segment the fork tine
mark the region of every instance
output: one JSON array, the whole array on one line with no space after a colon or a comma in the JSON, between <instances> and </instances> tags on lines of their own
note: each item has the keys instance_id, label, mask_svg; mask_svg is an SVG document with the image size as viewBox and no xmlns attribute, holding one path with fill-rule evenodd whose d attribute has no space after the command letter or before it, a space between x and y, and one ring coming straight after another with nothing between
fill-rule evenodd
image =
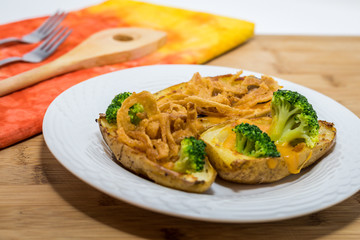
<instances>
[{"instance_id":1,"label":"fork tine","mask_svg":"<svg viewBox=\"0 0 360 240\"><path fill-rule=\"evenodd\" d=\"M41 49L45 47L58 32L64 28L65 27L59 27L57 28L45 39L43 43L42 43L37 47L33 50Z\"/></svg>"},{"instance_id":2,"label":"fork tine","mask_svg":"<svg viewBox=\"0 0 360 240\"><path fill-rule=\"evenodd\" d=\"M49 45L46 50L48 54L50 54L54 52L63 41L71 34L72 30L70 29L69 31L67 27L62 31L57 35L57 36Z\"/></svg>"},{"instance_id":3,"label":"fork tine","mask_svg":"<svg viewBox=\"0 0 360 240\"><path fill-rule=\"evenodd\" d=\"M67 27L61 27L59 33L55 35L52 34L53 37L52 37L48 43L43 46L45 47L42 47L43 52L44 51L48 51L53 45L62 35L67 29Z\"/></svg>"},{"instance_id":4,"label":"fork tine","mask_svg":"<svg viewBox=\"0 0 360 240\"><path fill-rule=\"evenodd\" d=\"M50 54L56 50L61 43L65 41L70 34L71 34L72 30L71 29L67 31L59 40L48 52Z\"/></svg>"},{"instance_id":5,"label":"fork tine","mask_svg":"<svg viewBox=\"0 0 360 240\"><path fill-rule=\"evenodd\" d=\"M44 35L48 35L49 34L62 22L65 17L66 17L67 13L61 12L63 13L60 13L57 17L53 19L51 23L49 23L49 25L44 29L42 31Z\"/></svg>"},{"instance_id":6,"label":"fork tine","mask_svg":"<svg viewBox=\"0 0 360 240\"><path fill-rule=\"evenodd\" d=\"M68 30L68 28L66 27L58 27L44 40L45 41L31 51L24 55L23 55L22 59L23 61L32 62L39 62L44 60L50 56L57 48L68 36L71 32L73 30Z\"/></svg>"},{"instance_id":7,"label":"fork tine","mask_svg":"<svg viewBox=\"0 0 360 240\"><path fill-rule=\"evenodd\" d=\"M51 26L51 22L55 19L53 18L57 18L57 16L61 13L58 9L55 14L51 15L48 19L39 26L37 30L40 32L41 32L46 29L50 24Z\"/></svg>"},{"instance_id":8,"label":"fork tine","mask_svg":"<svg viewBox=\"0 0 360 240\"><path fill-rule=\"evenodd\" d=\"M67 13L62 11L57 10L56 13L48 17L41 25L31 32L22 36L23 37L9 37L4 39L0 39L0 44L11 42L33 43L40 42L38 41L42 40L52 33L53 30L57 28L67 15Z\"/></svg>"}]
</instances>

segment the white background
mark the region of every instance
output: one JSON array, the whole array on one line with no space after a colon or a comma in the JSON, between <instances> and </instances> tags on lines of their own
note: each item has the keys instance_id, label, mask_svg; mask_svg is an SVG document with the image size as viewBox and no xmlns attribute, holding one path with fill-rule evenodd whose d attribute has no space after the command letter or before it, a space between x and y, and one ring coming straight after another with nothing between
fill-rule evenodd
<instances>
[{"instance_id":1,"label":"white background","mask_svg":"<svg viewBox=\"0 0 360 240\"><path fill-rule=\"evenodd\" d=\"M254 22L256 26L255 30L256 34L295 35L333 35L360 36L360 0L140 0L142 1L206 12L237 18ZM103 2L103 0L0 0L0 24L18 20L52 14L59 9L68 11L80 9L88 6Z\"/></svg>"}]
</instances>

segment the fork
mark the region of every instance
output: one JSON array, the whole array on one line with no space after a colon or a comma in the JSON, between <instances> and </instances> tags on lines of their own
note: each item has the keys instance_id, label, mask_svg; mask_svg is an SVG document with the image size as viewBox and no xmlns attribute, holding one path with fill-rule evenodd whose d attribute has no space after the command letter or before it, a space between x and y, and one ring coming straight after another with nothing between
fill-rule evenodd
<instances>
[{"instance_id":1,"label":"fork","mask_svg":"<svg viewBox=\"0 0 360 240\"><path fill-rule=\"evenodd\" d=\"M57 11L54 15L50 16L45 22L32 32L20 38L12 37L7 38L3 39L0 40L0 44L2 44L12 42L33 43L39 42L40 41L47 37L63 20L66 17L67 13L63 12Z\"/></svg>"},{"instance_id":2,"label":"fork","mask_svg":"<svg viewBox=\"0 0 360 240\"><path fill-rule=\"evenodd\" d=\"M58 47L69 35L72 31L72 30L67 27L59 27L53 31L50 36L46 38L46 40L37 47L31 51L21 57L11 57L4 59L0 61L0 66L13 62L20 61L30 62L35 63L40 62L49 57Z\"/></svg>"}]
</instances>

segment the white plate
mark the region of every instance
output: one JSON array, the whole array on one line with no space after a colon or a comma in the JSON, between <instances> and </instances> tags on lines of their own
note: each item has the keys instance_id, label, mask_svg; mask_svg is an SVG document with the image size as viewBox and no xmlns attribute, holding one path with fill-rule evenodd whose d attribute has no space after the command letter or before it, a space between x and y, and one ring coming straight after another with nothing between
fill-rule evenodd
<instances>
[{"instance_id":1,"label":"white plate","mask_svg":"<svg viewBox=\"0 0 360 240\"><path fill-rule=\"evenodd\" d=\"M274 78L287 89L298 91L307 97L317 112L320 119L335 123L338 132L336 145L333 151L312 168L306 170L300 174L288 177L276 183L252 186L233 184L218 179L206 193L202 194L187 193L161 186L137 176L124 169L120 165L113 161L111 155L102 138L95 120L100 112L104 112L114 96L123 91L138 92L145 90L154 92L171 85L190 80L193 73L198 72L204 76L212 76L229 73L235 73L239 70L230 68L198 65L156 65L123 70L99 76L81 83L69 89L56 98L47 110L43 124L43 134L48 147L55 157L70 171L84 181L96 188L114 197L134 205L157 212L185 218L217 222L261 222L285 219L312 213L334 205L351 196L359 190L360 182L360 154L359 139L360 133L359 118L343 106L331 99L317 92L296 84L283 80ZM244 71L244 75L252 74L261 76L257 73Z\"/></svg>"}]
</instances>

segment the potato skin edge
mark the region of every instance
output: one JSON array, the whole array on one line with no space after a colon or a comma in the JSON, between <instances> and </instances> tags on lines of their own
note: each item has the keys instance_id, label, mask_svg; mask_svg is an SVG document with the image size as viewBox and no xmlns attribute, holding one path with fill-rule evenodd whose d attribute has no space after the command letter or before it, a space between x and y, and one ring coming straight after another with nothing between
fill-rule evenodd
<instances>
[{"instance_id":1,"label":"potato skin edge","mask_svg":"<svg viewBox=\"0 0 360 240\"><path fill-rule=\"evenodd\" d=\"M197 193L201 193L209 189L215 179L217 174L216 172L209 162L207 162L206 167L207 173L208 175L206 180L198 180L187 174L182 174L168 169L148 159L145 154L139 151L121 143L111 134L106 127L102 125L102 121L106 121L102 115L97 121L103 138L118 162L126 169L138 175L146 178L164 186L184 191Z\"/></svg>"}]
</instances>

